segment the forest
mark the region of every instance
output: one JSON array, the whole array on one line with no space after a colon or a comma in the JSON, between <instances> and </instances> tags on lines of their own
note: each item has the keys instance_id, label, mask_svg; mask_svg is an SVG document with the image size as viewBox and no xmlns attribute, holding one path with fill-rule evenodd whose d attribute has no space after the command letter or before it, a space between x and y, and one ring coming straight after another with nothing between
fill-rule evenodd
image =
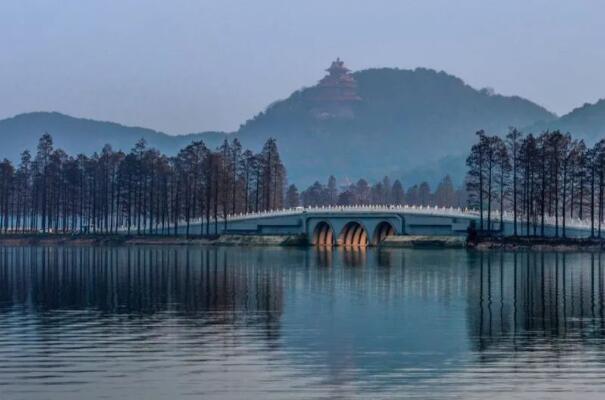
<instances>
[{"instance_id":1,"label":"forest","mask_svg":"<svg viewBox=\"0 0 605 400\"><path fill-rule=\"evenodd\" d=\"M397 179L392 184L390 178L386 176L381 180L371 185L366 179L360 179L356 182L337 186L336 178L331 175L325 185L317 181L300 193L295 185L289 185L286 194L286 203L289 207L301 204L307 207L317 206L352 205L387 205L392 204L397 205L455 207L466 207L466 191L463 187L456 189L450 176L445 176L438 185L433 193L428 182L415 184L404 190L402 183Z\"/></svg>"},{"instance_id":2,"label":"forest","mask_svg":"<svg viewBox=\"0 0 605 400\"><path fill-rule=\"evenodd\" d=\"M231 214L283 208L286 182L286 170L281 160L275 139L268 139L259 154L243 148L236 138L230 142L226 140L216 150L211 150L201 141L196 141L180 150L176 156L170 157L147 145L142 139L127 153L115 151L107 144L101 151L90 156L80 154L73 156L60 149L54 148L52 136L45 133L39 140L35 154L24 150L16 168L7 158L0 162L0 232L116 233L121 228L130 233L177 233L178 224L184 222L186 234L210 235L217 232L219 219L225 220ZM209 222L196 232L191 231L190 223L196 219ZM210 227L214 221L214 233Z\"/></svg>"},{"instance_id":3,"label":"forest","mask_svg":"<svg viewBox=\"0 0 605 400\"><path fill-rule=\"evenodd\" d=\"M512 127L505 137L487 135L483 130L476 133L477 139L467 159L468 172L466 182L469 205L479 210L479 230L491 234L497 227L493 217L508 212L512 214L513 236L545 236L545 226L549 220L554 226L554 236L565 237L568 223L572 220L582 220L589 224L592 237L601 237L604 218L605 176L605 139L599 141L591 147L584 142L558 130L544 132L538 135L524 134Z\"/></svg>"}]
</instances>

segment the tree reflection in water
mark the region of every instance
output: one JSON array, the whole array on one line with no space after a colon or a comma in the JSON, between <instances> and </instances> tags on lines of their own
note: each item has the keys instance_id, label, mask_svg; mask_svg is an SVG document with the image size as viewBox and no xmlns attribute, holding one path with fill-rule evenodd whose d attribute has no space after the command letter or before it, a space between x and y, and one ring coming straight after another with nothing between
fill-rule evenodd
<instances>
[{"instance_id":1,"label":"tree reflection in water","mask_svg":"<svg viewBox=\"0 0 605 400\"><path fill-rule=\"evenodd\" d=\"M593 339L604 339L604 280L601 253L546 253L542 252L502 253L487 252L473 255L469 260L469 324L471 335L478 339L474 342L478 351L487 350L490 346L503 344L516 345L519 338L526 342L560 338L577 337L582 339L576 344L588 344Z\"/></svg>"},{"instance_id":2,"label":"tree reflection in water","mask_svg":"<svg viewBox=\"0 0 605 400\"><path fill-rule=\"evenodd\" d=\"M233 318L247 317L245 313L235 313L227 311L244 310L251 311L250 315L261 316L268 321L278 321L283 307L282 289L278 264L261 269L250 267L255 265L254 261L240 258L224 249L216 248L195 249L191 248L115 247L20 247L16 248L0 248L0 300L5 308L12 304L30 304L36 310L42 312L57 309L75 309L93 308L102 312L135 315L147 315L168 310L180 314L211 312L213 317L208 323L225 322Z\"/></svg>"}]
</instances>

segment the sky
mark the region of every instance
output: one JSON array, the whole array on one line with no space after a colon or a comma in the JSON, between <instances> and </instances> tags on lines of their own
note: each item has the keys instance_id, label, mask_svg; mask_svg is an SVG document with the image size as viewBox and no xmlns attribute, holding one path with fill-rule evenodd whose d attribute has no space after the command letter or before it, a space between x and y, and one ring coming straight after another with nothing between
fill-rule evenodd
<instances>
[{"instance_id":1,"label":"sky","mask_svg":"<svg viewBox=\"0 0 605 400\"><path fill-rule=\"evenodd\" d=\"M292 91L317 83L332 60L340 56L352 70L374 67L431 68L456 75L475 88L490 87L498 93L525 97L560 115L605 96L605 2L598 0L455 0L370 0L238 0L63 0L59 1L1 0L0 5L0 119L31 111L57 111L77 116L152 128L172 134L217 130L231 131L275 101L287 97Z\"/></svg>"}]
</instances>

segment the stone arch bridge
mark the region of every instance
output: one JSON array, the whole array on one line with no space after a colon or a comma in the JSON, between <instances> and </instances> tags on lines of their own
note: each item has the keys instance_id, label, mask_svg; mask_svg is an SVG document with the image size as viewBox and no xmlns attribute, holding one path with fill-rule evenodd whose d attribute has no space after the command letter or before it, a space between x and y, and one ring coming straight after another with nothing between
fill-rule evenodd
<instances>
[{"instance_id":1,"label":"stone arch bridge","mask_svg":"<svg viewBox=\"0 0 605 400\"><path fill-rule=\"evenodd\" d=\"M226 221L220 219L216 222L210 221L210 232L221 234L256 235L304 235L310 244L321 246L366 246L377 245L387 237L393 235L412 235L437 236L466 235L468 228L472 221L479 221L478 212L466 209L406 206L351 206L343 207L328 207L300 208L229 216ZM585 221L568 221L566 232L568 237L584 237L590 235ZM492 215L493 228L506 234L512 234L512 216L505 213L502 218L496 214ZM190 224L190 232L198 232L205 227L206 222L195 221ZM547 221L547 234L555 235L552 221ZM179 233L185 233L184 224L180 224ZM524 230L524 226L520 221L517 229Z\"/></svg>"}]
</instances>

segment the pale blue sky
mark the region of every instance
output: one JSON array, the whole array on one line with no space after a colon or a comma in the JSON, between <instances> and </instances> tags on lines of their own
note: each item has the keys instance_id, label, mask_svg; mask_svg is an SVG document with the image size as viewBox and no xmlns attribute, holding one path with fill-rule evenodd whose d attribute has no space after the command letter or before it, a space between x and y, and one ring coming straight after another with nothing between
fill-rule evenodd
<instances>
[{"instance_id":1,"label":"pale blue sky","mask_svg":"<svg viewBox=\"0 0 605 400\"><path fill-rule=\"evenodd\" d=\"M504 1L476 0L361 1L349 0L269 0L243 1L69 0L53 1L1 0L0 11L0 118L34 110L54 110L80 116L154 128L173 134L205 130L232 130L276 99L284 98L297 88L314 84L333 58L340 56L353 70L385 66L402 68L429 67L455 74L476 88L490 86L500 93L522 95L560 114L605 96L605 1L512 0Z\"/></svg>"}]
</instances>

